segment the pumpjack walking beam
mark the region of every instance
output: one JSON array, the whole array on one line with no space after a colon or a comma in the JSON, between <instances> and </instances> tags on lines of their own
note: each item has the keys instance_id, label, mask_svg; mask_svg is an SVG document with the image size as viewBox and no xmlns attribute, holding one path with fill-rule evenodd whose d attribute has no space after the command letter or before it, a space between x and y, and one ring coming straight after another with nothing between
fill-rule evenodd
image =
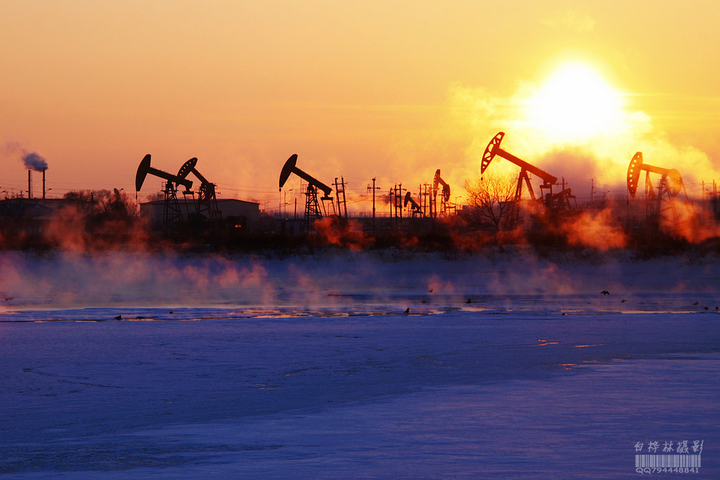
<instances>
[{"instance_id":1,"label":"pumpjack walking beam","mask_svg":"<svg viewBox=\"0 0 720 480\"><path fill-rule=\"evenodd\" d=\"M549 188L552 195L552 186L557 184L557 178L541 169L532 165L500 148L505 132L498 132L489 143L484 152L481 165L481 174L483 174L495 157L498 156L507 160L521 168L516 189L516 198L521 198L522 194L522 187L524 182L533 200L537 200L528 175L528 172L537 176L543 180L543 184L540 189Z\"/></svg>"}]
</instances>

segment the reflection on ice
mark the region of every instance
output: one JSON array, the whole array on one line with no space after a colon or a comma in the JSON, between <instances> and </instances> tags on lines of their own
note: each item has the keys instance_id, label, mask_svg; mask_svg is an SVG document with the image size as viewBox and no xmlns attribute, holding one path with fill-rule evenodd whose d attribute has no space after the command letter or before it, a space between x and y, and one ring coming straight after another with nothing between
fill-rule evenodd
<instances>
[{"instance_id":1,"label":"reflection on ice","mask_svg":"<svg viewBox=\"0 0 720 480\"><path fill-rule=\"evenodd\" d=\"M708 305L720 304L720 294L713 292L668 293L664 292L636 293L629 300L619 304L606 301L604 297L590 298L586 294L522 295L448 295L436 294L432 296L404 291L400 294L390 294L379 297L369 293L355 294L328 294L326 303L318 301L311 306L303 305L298 298L286 295L283 302L275 306L231 305L231 301L214 307L197 307L169 306L161 308L134 308L126 306L55 309L34 309L30 306L7 306L0 310L0 322L65 321L153 321L261 318L289 318L306 316L321 317L338 317L400 314L407 309L409 315L437 315L457 310L487 314L503 314L511 312L515 315L521 315L525 312L532 315L559 313L572 316L647 313L705 313L713 315L720 313L715 307L711 309Z\"/></svg>"}]
</instances>

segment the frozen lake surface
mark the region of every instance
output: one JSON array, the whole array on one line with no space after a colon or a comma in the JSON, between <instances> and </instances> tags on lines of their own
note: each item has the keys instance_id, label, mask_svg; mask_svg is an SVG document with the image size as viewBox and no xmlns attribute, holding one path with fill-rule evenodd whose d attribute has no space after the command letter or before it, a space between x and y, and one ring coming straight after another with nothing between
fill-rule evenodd
<instances>
[{"instance_id":1,"label":"frozen lake surface","mask_svg":"<svg viewBox=\"0 0 720 480\"><path fill-rule=\"evenodd\" d=\"M66 254L46 258L0 255L0 413L0 476L7 478L542 478L626 478L636 474L636 454L691 457L702 444L702 463L696 478L720 478L720 293L720 271L716 262L674 258L645 262L555 262L524 256L512 258L392 258L367 254L276 260L220 257L188 258L116 253L96 256ZM687 441L688 452L676 452ZM687 474L655 473L673 477Z\"/></svg>"}]
</instances>

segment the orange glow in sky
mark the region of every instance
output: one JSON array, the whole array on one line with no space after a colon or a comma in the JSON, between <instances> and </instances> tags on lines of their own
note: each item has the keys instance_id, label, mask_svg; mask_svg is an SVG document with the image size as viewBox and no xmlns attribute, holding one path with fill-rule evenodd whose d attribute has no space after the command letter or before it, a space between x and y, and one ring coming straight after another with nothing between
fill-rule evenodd
<instances>
[{"instance_id":1,"label":"orange glow in sky","mask_svg":"<svg viewBox=\"0 0 720 480\"><path fill-rule=\"evenodd\" d=\"M48 161L47 181L51 198L71 190L121 188L133 193L135 171L144 154L152 154L153 167L173 173L189 158L198 157L197 171L218 186L219 196L258 201L269 210L278 207L277 181L281 167L291 154L298 153L298 166L328 185L341 176L348 184L349 210L361 205L373 176L384 194L397 182L414 192L439 169L460 197L465 179L478 177L482 151L496 132L506 131L505 149L571 183L574 192L589 186L591 179L604 190L624 189L624 170L635 151L643 151L648 162L681 170L689 195L698 195L701 181L720 180L720 59L719 2L689 0L682 4L669 0L627 2L618 0L476 1L397 0L352 2L305 0L200 2L195 0L99 2L90 0L33 2L4 0L0 17L0 163L0 193L15 196L27 188L27 174L12 144L40 154ZM286 202L303 193L298 179L287 183ZM148 178L139 198L160 190L161 181Z\"/></svg>"}]
</instances>

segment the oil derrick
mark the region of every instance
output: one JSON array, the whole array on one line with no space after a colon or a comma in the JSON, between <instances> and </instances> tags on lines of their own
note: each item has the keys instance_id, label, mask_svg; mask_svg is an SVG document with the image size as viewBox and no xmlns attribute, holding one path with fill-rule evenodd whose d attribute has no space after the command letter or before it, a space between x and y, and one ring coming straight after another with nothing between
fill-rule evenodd
<instances>
[{"instance_id":1,"label":"oil derrick","mask_svg":"<svg viewBox=\"0 0 720 480\"><path fill-rule=\"evenodd\" d=\"M684 191L686 204L688 200L681 174L675 169L670 169L644 164L642 152L637 152L632 158L629 164L627 174L627 187L631 197L635 198L641 172L645 170L645 191L646 219L654 230L658 229L663 218L670 220L676 229L680 222L675 200L680 193ZM650 173L660 175L659 185L654 188Z\"/></svg>"},{"instance_id":2,"label":"oil derrick","mask_svg":"<svg viewBox=\"0 0 720 480\"><path fill-rule=\"evenodd\" d=\"M281 190L292 172L309 183L306 192L305 221L305 230L308 234L314 226L316 220L322 219L324 215L320 207L318 200L318 189L322 190L325 196L321 197L322 202L334 200L330 196L332 189L295 166L298 158L297 154L293 154L286 162L282 169L279 180L279 187Z\"/></svg>"},{"instance_id":3,"label":"oil derrick","mask_svg":"<svg viewBox=\"0 0 720 480\"><path fill-rule=\"evenodd\" d=\"M553 176L539 168L530 164L500 148L500 145L504 136L504 132L500 132L493 137L487 146L484 152L481 165L481 173L482 175L496 156L503 158L520 167L521 169L517 183L515 197L518 201L522 196L523 185L524 183L532 199L536 200L535 194L528 173L532 173L544 181L540 186L542 202L547 209L553 211L573 209L571 200L575 201L575 209L576 207L576 200L570 188L564 189L557 193L553 193L553 186L557 185L557 177Z\"/></svg>"},{"instance_id":4,"label":"oil derrick","mask_svg":"<svg viewBox=\"0 0 720 480\"><path fill-rule=\"evenodd\" d=\"M347 219L347 208L345 192L345 185L344 180L341 176L340 184L338 184L338 180L339 179L335 178L335 185L338 215L346 219Z\"/></svg>"},{"instance_id":5,"label":"oil derrick","mask_svg":"<svg viewBox=\"0 0 720 480\"><path fill-rule=\"evenodd\" d=\"M222 218L222 214L218 207L215 189L216 185L207 181L196 168L198 159L194 157L183 164L176 177L185 179L192 171L195 176L201 182L196 203L196 214L200 216L204 215L212 222L214 223ZM194 197L194 192L183 192L189 194Z\"/></svg>"},{"instance_id":6,"label":"oil derrick","mask_svg":"<svg viewBox=\"0 0 720 480\"><path fill-rule=\"evenodd\" d=\"M186 179L151 167L151 155L147 154L140 163L136 175L136 191L140 191L147 175L150 174L167 180L163 191L164 195L163 222L163 233L168 234L177 232L178 223L184 219L177 198L177 186L181 185L185 187L185 192L190 192L193 182Z\"/></svg>"},{"instance_id":7,"label":"oil derrick","mask_svg":"<svg viewBox=\"0 0 720 480\"><path fill-rule=\"evenodd\" d=\"M320 219L323 217L318 200L317 191L317 187L308 184L305 195L306 195L306 203L304 212L305 224L305 231L310 232L315 221Z\"/></svg>"}]
</instances>

